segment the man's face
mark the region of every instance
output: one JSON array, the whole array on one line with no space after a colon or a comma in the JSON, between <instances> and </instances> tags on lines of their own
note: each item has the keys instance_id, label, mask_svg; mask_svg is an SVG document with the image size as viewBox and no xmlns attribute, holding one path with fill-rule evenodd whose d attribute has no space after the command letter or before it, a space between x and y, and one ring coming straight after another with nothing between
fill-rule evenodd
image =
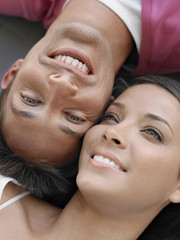
<instances>
[{"instance_id":1,"label":"man's face","mask_svg":"<svg viewBox=\"0 0 180 240\"><path fill-rule=\"evenodd\" d=\"M12 150L29 161L35 159L40 161L45 160L57 165L63 164L74 157L79 148L82 137L85 133L97 120L100 114L109 101L113 85L114 73L111 54L107 43L98 31L89 26L74 22L64 24L48 34L33 47L25 59L19 67L15 66L15 70L11 69L7 78L11 80L4 79L2 84L8 85L14 76L12 87L9 92L4 112L3 129L3 133L8 144Z\"/></svg>"}]
</instances>

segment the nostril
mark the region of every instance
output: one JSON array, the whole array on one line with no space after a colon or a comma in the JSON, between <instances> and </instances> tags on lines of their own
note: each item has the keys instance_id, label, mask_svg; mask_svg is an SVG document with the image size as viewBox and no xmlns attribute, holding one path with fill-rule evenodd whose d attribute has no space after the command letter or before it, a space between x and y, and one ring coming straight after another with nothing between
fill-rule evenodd
<instances>
[{"instance_id":1,"label":"nostril","mask_svg":"<svg viewBox=\"0 0 180 240\"><path fill-rule=\"evenodd\" d=\"M114 138L112 140L115 144L120 145L120 141Z\"/></svg>"},{"instance_id":2,"label":"nostril","mask_svg":"<svg viewBox=\"0 0 180 240\"><path fill-rule=\"evenodd\" d=\"M57 75L53 75L54 78L59 78L59 76Z\"/></svg>"},{"instance_id":3,"label":"nostril","mask_svg":"<svg viewBox=\"0 0 180 240\"><path fill-rule=\"evenodd\" d=\"M103 135L103 139L106 140L107 140L107 139L106 135Z\"/></svg>"},{"instance_id":4,"label":"nostril","mask_svg":"<svg viewBox=\"0 0 180 240\"><path fill-rule=\"evenodd\" d=\"M71 80L71 85L75 87L77 87L76 84L72 81Z\"/></svg>"},{"instance_id":5,"label":"nostril","mask_svg":"<svg viewBox=\"0 0 180 240\"><path fill-rule=\"evenodd\" d=\"M49 77L50 80L54 82L55 80L57 83L57 80L58 82L61 76L58 74L51 74Z\"/></svg>"}]
</instances>

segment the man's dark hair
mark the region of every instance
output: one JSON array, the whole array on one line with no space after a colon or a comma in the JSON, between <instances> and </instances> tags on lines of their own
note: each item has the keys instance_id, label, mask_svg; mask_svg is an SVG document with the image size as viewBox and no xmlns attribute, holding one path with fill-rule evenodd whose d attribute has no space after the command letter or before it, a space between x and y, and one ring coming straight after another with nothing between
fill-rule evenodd
<instances>
[{"instance_id":1,"label":"man's dark hair","mask_svg":"<svg viewBox=\"0 0 180 240\"><path fill-rule=\"evenodd\" d=\"M77 161L74 162L62 167L55 167L48 164L37 163L37 164L33 163L31 164L15 153L9 148L1 132L0 133L0 174L5 176L10 177L15 179L33 195L35 196L53 203L58 206L69 200L69 199L75 191L76 187L75 180L77 172ZM56 199L52 200L55 195ZM58 194L59 198L57 200Z\"/></svg>"},{"instance_id":2,"label":"man's dark hair","mask_svg":"<svg viewBox=\"0 0 180 240\"><path fill-rule=\"evenodd\" d=\"M34 163L30 163L14 152L10 149L4 137L2 132L3 124L3 116L6 102L9 91L13 83L13 81L8 85L7 89L2 91L0 98L0 174L9 177L13 178L19 182L26 189L33 195L49 202L57 206L62 207L66 204L77 189L76 180L78 155L74 161L64 166L60 167L55 167L47 163L38 163L37 164L35 160Z\"/></svg>"}]
</instances>

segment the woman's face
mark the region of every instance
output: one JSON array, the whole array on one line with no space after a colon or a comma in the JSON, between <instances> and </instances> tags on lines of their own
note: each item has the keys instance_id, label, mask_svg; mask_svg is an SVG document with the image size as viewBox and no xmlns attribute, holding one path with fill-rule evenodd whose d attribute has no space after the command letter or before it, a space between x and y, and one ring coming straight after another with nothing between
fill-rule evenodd
<instances>
[{"instance_id":1,"label":"woman's face","mask_svg":"<svg viewBox=\"0 0 180 240\"><path fill-rule=\"evenodd\" d=\"M105 116L100 125L95 126L89 130L85 137L80 159L79 173L77 180L78 185L82 193L90 194L89 196L97 198L100 197L100 203L109 202L111 207L118 203L118 206L127 206L127 209L147 209L147 207L154 206L161 208L168 204L171 201L176 201L176 189L179 182L180 158L180 103L175 97L165 90L152 84L142 84L127 89L107 110Z\"/></svg>"}]
</instances>

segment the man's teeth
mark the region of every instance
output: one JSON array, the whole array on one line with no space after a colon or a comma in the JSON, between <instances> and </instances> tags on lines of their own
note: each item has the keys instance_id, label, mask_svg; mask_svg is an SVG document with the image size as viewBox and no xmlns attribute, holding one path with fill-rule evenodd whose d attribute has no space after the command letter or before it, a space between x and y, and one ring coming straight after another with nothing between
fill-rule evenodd
<instances>
[{"instance_id":1,"label":"man's teeth","mask_svg":"<svg viewBox=\"0 0 180 240\"><path fill-rule=\"evenodd\" d=\"M89 72L89 70L86 64L83 63L77 59L73 58L69 56L62 55L58 55L54 57L56 59L67 64L71 65L84 73L88 74Z\"/></svg>"},{"instance_id":2,"label":"man's teeth","mask_svg":"<svg viewBox=\"0 0 180 240\"><path fill-rule=\"evenodd\" d=\"M95 161L103 163L107 165L109 165L117 169L124 170L122 169L116 164L112 161L107 158L102 157L104 156L95 155L93 158Z\"/></svg>"}]
</instances>

